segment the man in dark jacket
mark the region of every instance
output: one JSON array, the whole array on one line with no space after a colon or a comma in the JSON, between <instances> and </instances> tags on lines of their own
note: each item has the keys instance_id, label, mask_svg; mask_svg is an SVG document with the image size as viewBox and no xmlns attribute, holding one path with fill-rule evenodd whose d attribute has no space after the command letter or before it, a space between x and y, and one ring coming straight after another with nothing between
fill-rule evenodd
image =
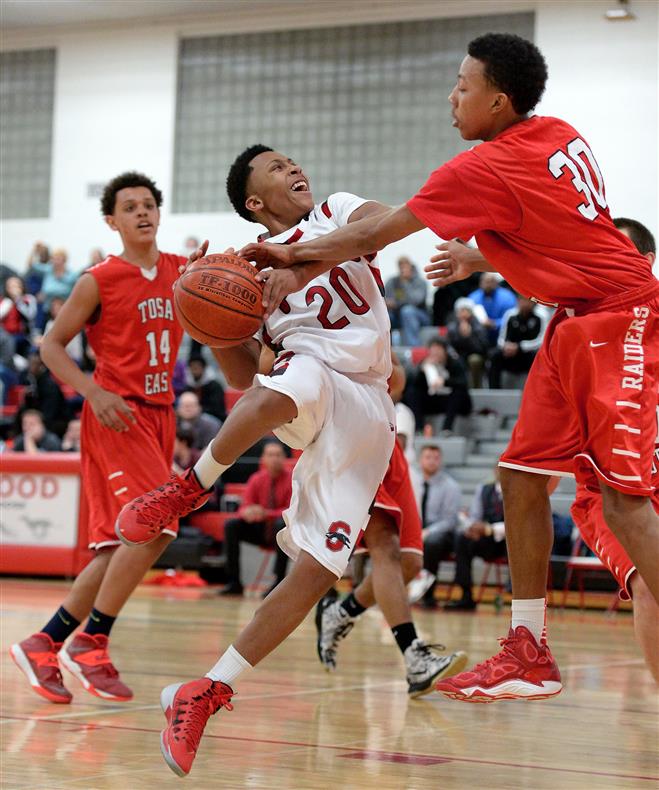
<instances>
[{"instance_id":1,"label":"man in dark jacket","mask_svg":"<svg viewBox=\"0 0 659 790\"><path fill-rule=\"evenodd\" d=\"M452 431L454 421L457 415L465 416L471 413L472 404L468 389L466 372L461 361L443 339L437 338L431 340L428 345L428 355L420 364L413 382L413 408L418 426L423 426L428 415L444 414L443 431L448 432Z\"/></svg>"},{"instance_id":2,"label":"man in dark jacket","mask_svg":"<svg viewBox=\"0 0 659 790\"><path fill-rule=\"evenodd\" d=\"M472 387L481 388L484 367L488 352L489 346L487 331L481 322L474 314L474 302L467 298L459 298L454 305L455 319L448 324L447 338L450 344L462 361L465 368L469 370Z\"/></svg>"}]
</instances>

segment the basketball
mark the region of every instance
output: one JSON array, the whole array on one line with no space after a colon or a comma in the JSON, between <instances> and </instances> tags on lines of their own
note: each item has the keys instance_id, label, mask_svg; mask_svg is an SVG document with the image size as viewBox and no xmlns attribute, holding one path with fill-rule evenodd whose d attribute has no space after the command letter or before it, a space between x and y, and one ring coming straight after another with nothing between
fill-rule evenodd
<instances>
[{"instance_id":1,"label":"basketball","mask_svg":"<svg viewBox=\"0 0 659 790\"><path fill-rule=\"evenodd\" d=\"M193 262L176 282L174 289L174 304L179 321L187 333L196 340L211 347L226 348L237 345L251 337L260 327L263 319L262 286L255 278L256 268L243 259L231 254L212 254Z\"/></svg>"}]
</instances>

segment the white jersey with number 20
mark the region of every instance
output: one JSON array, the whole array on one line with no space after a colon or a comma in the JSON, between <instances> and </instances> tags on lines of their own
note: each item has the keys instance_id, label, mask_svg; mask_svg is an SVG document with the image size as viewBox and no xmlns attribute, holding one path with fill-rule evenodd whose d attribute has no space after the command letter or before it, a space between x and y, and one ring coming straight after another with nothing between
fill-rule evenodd
<instances>
[{"instance_id":1,"label":"white jersey with number 20","mask_svg":"<svg viewBox=\"0 0 659 790\"><path fill-rule=\"evenodd\" d=\"M390 323L383 295L382 281L375 256L370 255L340 264L312 281L302 290L286 297L267 321L262 331L263 340L277 349L315 357L339 373L364 375L375 380L387 380L391 374ZM324 203L318 204L299 224L267 240L272 243L288 244L310 240L327 234L347 224L350 215L367 201L348 192L333 193Z\"/></svg>"}]
</instances>

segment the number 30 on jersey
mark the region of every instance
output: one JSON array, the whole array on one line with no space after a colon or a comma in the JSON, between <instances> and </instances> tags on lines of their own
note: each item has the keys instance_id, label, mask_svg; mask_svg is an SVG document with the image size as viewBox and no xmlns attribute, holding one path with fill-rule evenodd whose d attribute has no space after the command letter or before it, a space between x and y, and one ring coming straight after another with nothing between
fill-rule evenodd
<instances>
[{"instance_id":1,"label":"number 30 on jersey","mask_svg":"<svg viewBox=\"0 0 659 790\"><path fill-rule=\"evenodd\" d=\"M548 169L554 178L558 179L565 175L571 175L574 189L583 196L583 202L577 205L577 210L587 219L592 221L596 219L599 213L598 208L603 209L607 208L602 175L597 163L590 149L581 138L576 138L567 145L566 151L560 149L550 156L548 162Z\"/></svg>"}]
</instances>

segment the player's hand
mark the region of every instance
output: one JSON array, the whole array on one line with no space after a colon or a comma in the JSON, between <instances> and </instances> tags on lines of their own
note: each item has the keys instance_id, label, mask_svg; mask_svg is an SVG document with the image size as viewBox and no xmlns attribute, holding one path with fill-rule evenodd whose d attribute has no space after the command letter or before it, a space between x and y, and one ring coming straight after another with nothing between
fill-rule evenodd
<instances>
[{"instance_id":1,"label":"player's hand","mask_svg":"<svg viewBox=\"0 0 659 790\"><path fill-rule=\"evenodd\" d=\"M123 432L128 431L131 424L136 424L136 419L134 415L134 409L119 395L97 387L88 395L87 399L96 417L102 425L117 432Z\"/></svg>"},{"instance_id":2,"label":"player's hand","mask_svg":"<svg viewBox=\"0 0 659 790\"><path fill-rule=\"evenodd\" d=\"M264 309L264 320L267 320L278 307L285 296L300 290L307 284L307 279L304 274L302 267L296 266L277 270L268 269L260 272L256 275L256 279L264 284L262 302Z\"/></svg>"},{"instance_id":3,"label":"player's hand","mask_svg":"<svg viewBox=\"0 0 659 790\"><path fill-rule=\"evenodd\" d=\"M195 251L191 253L187 260L185 264L179 266L179 273L183 274L190 265L195 261L205 256L207 252L209 244L209 240L205 240Z\"/></svg>"},{"instance_id":4,"label":"player's hand","mask_svg":"<svg viewBox=\"0 0 659 790\"><path fill-rule=\"evenodd\" d=\"M484 263L481 254L460 242L453 240L436 246L438 253L430 258L430 263L424 267L427 278L434 287L442 287L466 279L474 272L480 270L476 267Z\"/></svg>"},{"instance_id":5,"label":"player's hand","mask_svg":"<svg viewBox=\"0 0 659 790\"><path fill-rule=\"evenodd\" d=\"M262 270L265 268L280 269L289 267L293 265L294 261L292 249L290 245L263 243L251 243L242 248L237 255L255 263L257 269Z\"/></svg>"}]
</instances>

